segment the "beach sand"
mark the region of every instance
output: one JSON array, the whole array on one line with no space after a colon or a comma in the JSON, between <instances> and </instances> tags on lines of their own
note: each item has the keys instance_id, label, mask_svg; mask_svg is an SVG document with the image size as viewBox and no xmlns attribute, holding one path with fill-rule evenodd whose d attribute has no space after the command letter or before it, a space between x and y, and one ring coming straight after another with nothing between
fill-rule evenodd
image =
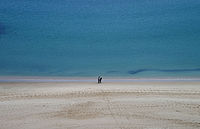
<instances>
[{"instance_id":1,"label":"beach sand","mask_svg":"<svg viewBox=\"0 0 200 129\"><path fill-rule=\"evenodd\" d=\"M101 84L97 84L93 82L45 82L41 83L37 82L10 82L0 83L0 128L3 129L200 129L200 82L147 82L105 82Z\"/></svg>"}]
</instances>

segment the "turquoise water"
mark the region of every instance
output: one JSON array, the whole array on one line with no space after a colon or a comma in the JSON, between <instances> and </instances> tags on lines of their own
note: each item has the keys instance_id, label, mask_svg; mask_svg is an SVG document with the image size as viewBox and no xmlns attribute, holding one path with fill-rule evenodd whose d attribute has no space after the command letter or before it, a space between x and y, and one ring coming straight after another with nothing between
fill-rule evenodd
<instances>
[{"instance_id":1,"label":"turquoise water","mask_svg":"<svg viewBox=\"0 0 200 129\"><path fill-rule=\"evenodd\" d=\"M96 75L109 76L154 77L200 77L200 0L33 0L0 0L0 75L23 76L98 76Z\"/></svg>"}]
</instances>

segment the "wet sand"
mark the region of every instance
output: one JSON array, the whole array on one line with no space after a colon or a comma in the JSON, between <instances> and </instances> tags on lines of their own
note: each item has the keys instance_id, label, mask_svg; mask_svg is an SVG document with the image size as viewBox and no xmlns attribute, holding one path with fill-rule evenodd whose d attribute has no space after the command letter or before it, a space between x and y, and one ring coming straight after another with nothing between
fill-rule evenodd
<instances>
[{"instance_id":1,"label":"wet sand","mask_svg":"<svg viewBox=\"0 0 200 129\"><path fill-rule=\"evenodd\" d=\"M180 81L172 82L147 82L106 82L101 84L97 84L94 82L42 82L0 82L0 121L1 129L200 129L200 82L184 82Z\"/></svg>"}]
</instances>

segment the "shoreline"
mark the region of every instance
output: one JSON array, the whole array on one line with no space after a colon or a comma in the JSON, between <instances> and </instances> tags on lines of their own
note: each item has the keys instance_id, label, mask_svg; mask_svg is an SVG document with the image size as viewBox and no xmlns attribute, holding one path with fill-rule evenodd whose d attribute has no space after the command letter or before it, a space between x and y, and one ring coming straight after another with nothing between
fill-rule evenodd
<instances>
[{"instance_id":1,"label":"shoreline","mask_svg":"<svg viewBox=\"0 0 200 129\"><path fill-rule=\"evenodd\" d=\"M95 82L97 81L97 77L60 77L38 76L0 76L0 83L5 82L75 82L73 83L80 82ZM103 82L200 82L200 76L199 78L197 77L153 77L149 78L141 77L142 78L136 77L109 77L105 76L104 78L103 76Z\"/></svg>"}]
</instances>

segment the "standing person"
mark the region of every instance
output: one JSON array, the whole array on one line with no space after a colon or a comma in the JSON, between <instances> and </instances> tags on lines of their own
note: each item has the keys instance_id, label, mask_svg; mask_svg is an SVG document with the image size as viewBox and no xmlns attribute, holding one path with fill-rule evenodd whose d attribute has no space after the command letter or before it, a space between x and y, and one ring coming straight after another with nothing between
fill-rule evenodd
<instances>
[{"instance_id":1,"label":"standing person","mask_svg":"<svg viewBox=\"0 0 200 129\"><path fill-rule=\"evenodd\" d=\"M100 78L102 77L98 76L98 83L100 83Z\"/></svg>"},{"instance_id":2,"label":"standing person","mask_svg":"<svg viewBox=\"0 0 200 129\"><path fill-rule=\"evenodd\" d=\"M100 84L102 80L102 77L99 78Z\"/></svg>"}]
</instances>

